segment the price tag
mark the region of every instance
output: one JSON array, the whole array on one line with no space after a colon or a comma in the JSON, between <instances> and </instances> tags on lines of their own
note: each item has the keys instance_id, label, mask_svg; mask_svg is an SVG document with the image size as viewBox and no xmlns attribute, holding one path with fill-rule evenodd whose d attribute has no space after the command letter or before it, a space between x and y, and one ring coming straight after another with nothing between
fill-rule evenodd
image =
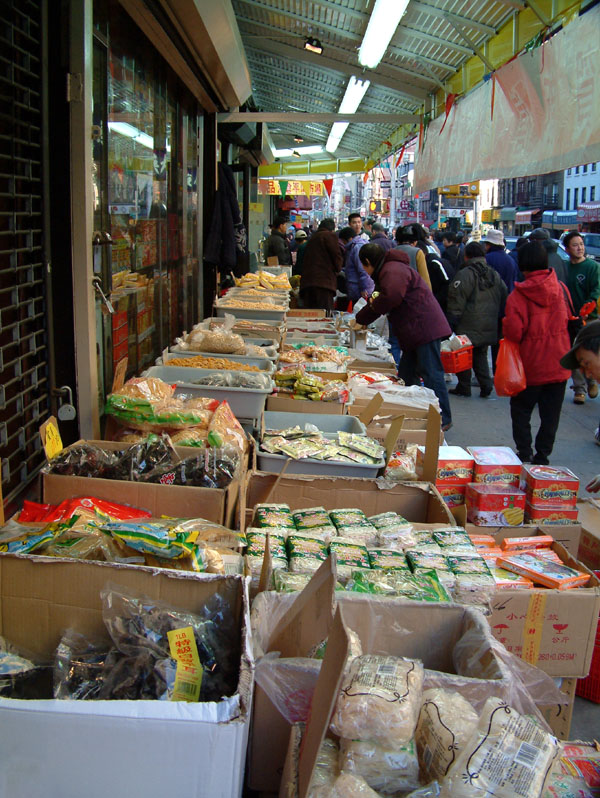
<instances>
[{"instance_id":1,"label":"price tag","mask_svg":"<svg viewBox=\"0 0 600 798\"><path fill-rule=\"evenodd\" d=\"M178 701L196 702L199 700L203 671L199 658L193 628L189 626L167 632L171 655L177 664L175 683L171 700Z\"/></svg>"},{"instance_id":2,"label":"price tag","mask_svg":"<svg viewBox=\"0 0 600 798\"><path fill-rule=\"evenodd\" d=\"M40 435L42 440L42 444L48 460L52 459L62 451L64 447L62 441L58 428L57 419L52 415L40 428Z\"/></svg>"}]
</instances>

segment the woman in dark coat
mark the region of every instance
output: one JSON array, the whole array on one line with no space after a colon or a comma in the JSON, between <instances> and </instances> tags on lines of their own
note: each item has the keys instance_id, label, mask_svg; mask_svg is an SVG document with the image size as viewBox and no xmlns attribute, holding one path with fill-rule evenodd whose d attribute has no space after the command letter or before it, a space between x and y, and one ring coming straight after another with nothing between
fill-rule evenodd
<instances>
[{"instance_id":1,"label":"woman in dark coat","mask_svg":"<svg viewBox=\"0 0 600 798\"><path fill-rule=\"evenodd\" d=\"M334 219L324 219L320 224L318 230L309 240L304 251L300 289L300 297L304 307L333 310L335 293L337 288L337 276L343 266L343 256L339 246L338 237L334 234L335 224Z\"/></svg>"}]
</instances>

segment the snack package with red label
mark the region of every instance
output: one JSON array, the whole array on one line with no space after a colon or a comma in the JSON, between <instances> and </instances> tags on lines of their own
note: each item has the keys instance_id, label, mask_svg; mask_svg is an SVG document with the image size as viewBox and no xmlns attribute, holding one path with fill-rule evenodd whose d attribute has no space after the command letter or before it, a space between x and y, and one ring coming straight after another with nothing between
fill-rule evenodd
<instances>
[{"instance_id":1,"label":"snack package with red label","mask_svg":"<svg viewBox=\"0 0 600 798\"><path fill-rule=\"evenodd\" d=\"M147 511L93 497L82 497L63 501L57 505L47 505L25 500L19 518L19 523L48 523L54 521L63 521L74 517L84 515L95 519L99 517L103 519L126 520L137 518L150 518L152 514Z\"/></svg>"},{"instance_id":2,"label":"snack package with red label","mask_svg":"<svg viewBox=\"0 0 600 798\"><path fill-rule=\"evenodd\" d=\"M528 500L535 508L575 508L579 487L579 478L566 467L545 465L532 465L528 464L523 467L521 479Z\"/></svg>"},{"instance_id":3,"label":"snack package with red label","mask_svg":"<svg viewBox=\"0 0 600 798\"><path fill-rule=\"evenodd\" d=\"M578 511L576 507L565 508L555 507L549 508L533 506L527 500L525 510L525 518L528 523L534 523L542 525L568 525L577 523L578 517Z\"/></svg>"},{"instance_id":4,"label":"snack package with red label","mask_svg":"<svg viewBox=\"0 0 600 798\"><path fill-rule=\"evenodd\" d=\"M460 485L440 484L436 483L436 488L447 506L451 508L463 505L465 503L466 485Z\"/></svg>"},{"instance_id":5,"label":"snack package with red label","mask_svg":"<svg viewBox=\"0 0 600 798\"><path fill-rule=\"evenodd\" d=\"M518 526L523 525L525 505L525 493L514 486L500 483L490 484L472 483L467 486L466 493L467 517L470 522L482 526Z\"/></svg>"},{"instance_id":6,"label":"snack package with red label","mask_svg":"<svg viewBox=\"0 0 600 798\"><path fill-rule=\"evenodd\" d=\"M474 459L466 450L458 446L443 446L439 446L438 463L435 484L439 486L445 484L467 484L473 481L473 473ZM417 450L417 472L420 477L424 466L425 447L420 445Z\"/></svg>"},{"instance_id":7,"label":"snack package with red label","mask_svg":"<svg viewBox=\"0 0 600 798\"><path fill-rule=\"evenodd\" d=\"M508 447L483 446L481 447L467 447L467 451L474 457L474 468L473 481L487 484L500 483L518 486L522 467L522 463L516 454Z\"/></svg>"}]
</instances>

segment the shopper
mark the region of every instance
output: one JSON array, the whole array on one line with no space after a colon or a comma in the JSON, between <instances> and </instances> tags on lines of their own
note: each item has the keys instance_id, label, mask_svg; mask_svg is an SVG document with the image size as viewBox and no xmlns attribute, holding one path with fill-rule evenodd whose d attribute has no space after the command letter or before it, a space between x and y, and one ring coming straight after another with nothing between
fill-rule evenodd
<instances>
[{"instance_id":1,"label":"shopper","mask_svg":"<svg viewBox=\"0 0 600 798\"><path fill-rule=\"evenodd\" d=\"M296 261L293 267L292 272L293 275L302 275L302 270L304 254L308 241L307 234L304 229L300 229L295 232L296 252Z\"/></svg>"},{"instance_id":2,"label":"shopper","mask_svg":"<svg viewBox=\"0 0 600 798\"><path fill-rule=\"evenodd\" d=\"M370 240L373 236L373 225L375 222L374 218L369 217L364 222L363 230Z\"/></svg>"},{"instance_id":3,"label":"shopper","mask_svg":"<svg viewBox=\"0 0 600 798\"><path fill-rule=\"evenodd\" d=\"M564 291L554 271L548 268L548 254L542 242L534 240L526 243L519 250L519 268L525 280L515 283L515 289L507 299L503 328L504 338L518 344L526 379L526 388L510 400L513 437L521 461L548 465L558 427L569 372L559 364L561 356L570 343L567 327L569 313ZM540 426L535 439L535 451L532 446L531 416L536 405L540 416Z\"/></svg>"},{"instance_id":4,"label":"shopper","mask_svg":"<svg viewBox=\"0 0 600 798\"><path fill-rule=\"evenodd\" d=\"M451 264L455 272L459 269L460 250L456 242L456 237L453 231L444 231L442 241L444 249L443 255Z\"/></svg>"},{"instance_id":5,"label":"shopper","mask_svg":"<svg viewBox=\"0 0 600 798\"><path fill-rule=\"evenodd\" d=\"M313 234L307 243L304 252L301 282L300 287L300 298L304 307L323 309L327 311L333 310L337 283L337 275L342 268L343 258L339 245L338 238L334 232L336 224L332 218L322 220L317 232Z\"/></svg>"},{"instance_id":6,"label":"shopper","mask_svg":"<svg viewBox=\"0 0 600 798\"><path fill-rule=\"evenodd\" d=\"M556 273L558 280L566 284L568 279L568 268L565 262L558 254L558 241L551 238L548 230L541 228L536 228L531 233L527 240L534 241L539 241L545 247L548 257L548 268L553 269Z\"/></svg>"},{"instance_id":7,"label":"shopper","mask_svg":"<svg viewBox=\"0 0 600 798\"><path fill-rule=\"evenodd\" d=\"M397 227L395 236L397 244L394 249L404 252L409 258L409 266L414 269L424 281L429 288L431 288L431 283L427 267L425 255L422 250L417 247L417 241L424 239L418 225L414 224L403 227Z\"/></svg>"},{"instance_id":8,"label":"shopper","mask_svg":"<svg viewBox=\"0 0 600 798\"><path fill-rule=\"evenodd\" d=\"M600 321L596 320L589 323L579 331L573 342L571 349L561 358L560 362L563 367L572 371L579 370L589 379L600 381ZM596 485L593 492L600 490L600 474L593 480ZM595 433L595 440L600 446L600 423ZM588 485L588 490L592 489Z\"/></svg>"},{"instance_id":9,"label":"shopper","mask_svg":"<svg viewBox=\"0 0 600 798\"><path fill-rule=\"evenodd\" d=\"M587 302L592 301L597 304L600 292L599 264L594 260L585 257L585 247L582 236L577 232L573 231L568 233L562 241L569 258L567 284L570 293L576 315ZM591 398L595 398L598 394L598 383L594 377L587 377L576 367L572 372L572 389L574 393L574 404L585 404L586 394ZM590 315L591 319L597 318L597 308Z\"/></svg>"},{"instance_id":10,"label":"shopper","mask_svg":"<svg viewBox=\"0 0 600 798\"><path fill-rule=\"evenodd\" d=\"M350 214L348 218L349 224L354 233L354 238L347 244L344 263L344 271L346 283L346 291L350 301L356 302L362 297L367 298L373 292L373 282L364 269L359 257L360 250L368 241L368 235L361 232L362 224L360 214L355 212Z\"/></svg>"},{"instance_id":11,"label":"shopper","mask_svg":"<svg viewBox=\"0 0 600 798\"><path fill-rule=\"evenodd\" d=\"M382 224L375 222L372 227L371 243L376 243L386 252L395 247L395 242L388 237Z\"/></svg>"},{"instance_id":12,"label":"shopper","mask_svg":"<svg viewBox=\"0 0 600 798\"><path fill-rule=\"evenodd\" d=\"M516 240L514 249L509 251L509 255L514 261L518 269L518 251L523 245L527 243L529 239L525 236L521 236Z\"/></svg>"},{"instance_id":13,"label":"shopper","mask_svg":"<svg viewBox=\"0 0 600 798\"><path fill-rule=\"evenodd\" d=\"M499 273L507 288L508 294L512 292L515 283L519 278L518 268L516 264L506 251L503 233L499 230L494 229L490 229L483 240L485 247L485 258L488 264Z\"/></svg>"},{"instance_id":14,"label":"shopper","mask_svg":"<svg viewBox=\"0 0 600 798\"><path fill-rule=\"evenodd\" d=\"M486 263L484 246L479 242L472 242L466 245L464 254L465 266L458 271L449 287L447 305L447 317L454 331L458 334L467 335L473 344L473 368L480 387L480 397L487 398L491 394L493 382L488 363L488 347L498 342L498 320L504 309L507 293L506 287L497 272ZM458 396L471 396L471 368L457 373L458 385L449 392Z\"/></svg>"},{"instance_id":15,"label":"shopper","mask_svg":"<svg viewBox=\"0 0 600 798\"><path fill-rule=\"evenodd\" d=\"M440 354L440 339L450 336L450 329L442 311L430 290L415 270L410 267L408 255L395 248L386 253L375 243L369 243L360 250L360 258L366 272L373 278L377 292L371 298L368 305L356 315L356 325L365 326L376 320L379 316L387 314L390 325L403 352L397 375L408 385L419 385L421 377L424 385L434 391L440 403L443 431L448 430L452 426L451 412Z\"/></svg>"},{"instance_id":16,"label":"shopper","mask_svg":"<svg viewBox=\"0 0 600 798\"><path fill-rule=\"evenodd\" d=\"M272 225L271 234L267 239L265 243L265 259L272 257L277 257L280 265L291 266L291 255L287 239L287 227L288 221L284 216L279 215L275 217Z\"/></svg>"}]
</instances>

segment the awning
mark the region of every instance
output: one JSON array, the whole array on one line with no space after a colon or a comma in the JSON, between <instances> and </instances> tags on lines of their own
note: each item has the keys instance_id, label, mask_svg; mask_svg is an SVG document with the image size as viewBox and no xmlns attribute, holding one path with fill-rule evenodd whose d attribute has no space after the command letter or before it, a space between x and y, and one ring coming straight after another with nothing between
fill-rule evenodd
<instances>
[{"instance_id":1,"label":"awning","mask_svg":"<svg viewBox=\"0 0 600 798\"><path fill-rule=\"evenodd\" d=\"M542 227L549 229L567 230L576 228L578 223L577 215L577 211L555 210L557 211L544 211L542 215Z\"/></svg>"},{"instance_id":2,"label":"awning","mask_svg":"<svg viewBox=\"0 0 600 798\"><path fill-rule=\"evenodd\" d=\"M515 221L516 207L506 206L508 207L503 207L500 211L500 221Z\"/></svg>"},{"instance_id":3,"label":"awning","mask_svg":"<svg viewBox=\"0 0 600 798\"><path fill-rule=\"evenodd\" d=\"M578 206L577 213L577 220L579 223L586 222L600 222L600 202L589 202L587 203L583 203Z\"/></svg>"},{"instance_id":4,"label":"awning","mask_svg":"<svg viewBox=\"0 0 600 798\"><path fill-rule=\"evenodd\" d=\"M515 224L524 224L531 223L532 217L533 216L540 213L540 209L531 209L529 210L516 212L515 217Z\"/></svg>"}]
</instances>

